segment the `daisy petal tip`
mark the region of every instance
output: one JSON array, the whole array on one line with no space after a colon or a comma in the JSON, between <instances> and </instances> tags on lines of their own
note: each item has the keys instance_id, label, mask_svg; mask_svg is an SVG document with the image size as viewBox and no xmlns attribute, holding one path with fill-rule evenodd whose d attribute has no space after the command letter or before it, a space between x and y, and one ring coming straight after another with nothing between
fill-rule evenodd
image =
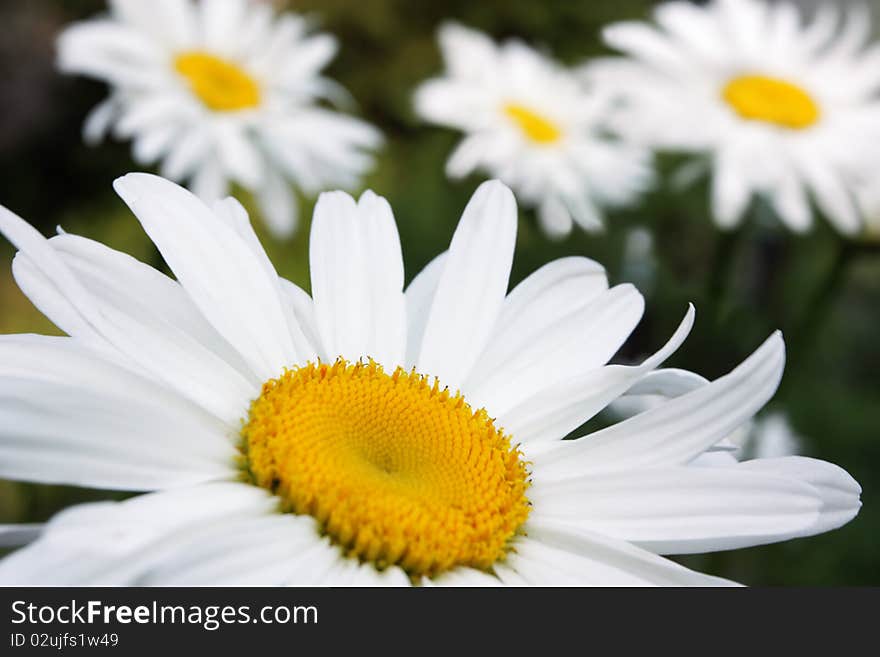
<instances>
[{"instance_id":1,"label":"daisy petal tip","mask_svg":"<svg viewBox=\"0 0 880 657\"><path fill-rule=\"evenodd\" d=\"M499 207L503 207L505 211L516 213L516 201L512 189L498 179L491 179L480 184L472 196L472 202L478 200L495 204Z\"/></svg>"},{"instance_id":2,"label":"daisy petal tip","mask_svg":"<svg viewBox=\"0 0 880 657\"><path fill-rule=\"evenodd\" d=\"M386 198L376 193L370 189L366 189L360 196L357 201L358 207L372 207L379 206L390 209L390 205Z\"/></svg>"},{"instance_id":3,"label":"daisy petal tip","mask_svg":"<svg viewBox=\"0 0 880 657\"><path fill-rule=\"evenodd\" d=\"M766 342L772 344L774 349L780 351L783 357L786 355L786 345L785 340L783 334L781 330L775 330L771 335Z\"/></svg>"},{"instance_id":4,"label":"daisy petal tip","mask_svg":"<svg viewBox=\"0 0 880 657\"><path fill-rule=\"evenodd\" d=\"M602 28L600 33L601 39L604 43L611 47L618 47L620 44L629 26L624 23L614 23L616 24L607 25Z\"/></svg>"},{"instance_id":5,"label":"daisy petal tip","mask_svg":"<svg viewBox=\"0 0 880 657\"><path fill-rule=\"evenodd\" d=\"M319 217L326 215L333 215L342 212L348 212L356 210L357 203L351 195L341 190L324 191L319 195L314 208L314 220L319 220Z\"/></svg>"},{"instance_id":6,"label":"daisy petal tip","mask_svg":"<svg viewBox=\"0 0 880 657\"><path fill-rule=\"evenodd\" d=\"M689 302L684 316L681 323L681 328L689 333L692 329L694 325L696 317L696 309L695 305L691 302Z\"/></svg>"},{"instance_id":7,"label":"daisy petal tip","mask_svg":"<svg viewBox=\"0 0 880 657\"><path fill-rule=\"evenodd\" d=\"M454 20L448 19L442 22L437 30L438 39L444 44L450 47L455 47L470 39L478 38L482 37L481 33Z\"/></svg>"},{"instance_id":8,"label":"daisy petal tip","mask_svg":"<svg viewBox=\"0 0 880 657\"><path fill-rule=\"evenodd\" d=\"M126 200L127 196L134 195L145 191L152 192L172 190L176 192L189 192L177 184L167 179L157 175L145 172L131 172L116 178L113 182L113 188L120 197Z\"/></svg>"}]
</instances>

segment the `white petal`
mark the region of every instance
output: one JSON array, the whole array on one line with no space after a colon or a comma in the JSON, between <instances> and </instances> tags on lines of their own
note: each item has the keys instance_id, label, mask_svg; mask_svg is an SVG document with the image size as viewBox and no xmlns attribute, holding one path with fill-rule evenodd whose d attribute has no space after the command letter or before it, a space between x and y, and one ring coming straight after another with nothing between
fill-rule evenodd
<instances>
[{"instance_id":1,"label":"white petal","mask_svg":"<svg viewBox=\"0 0 880 657\"><path fill-rule=\"evenodd\" d=\"M782 221L795 232L806 232L812 225L812 213L805 189L799 180L793 175L789 175L772 191L771 200L774 208Z\"/></svg>"},{"instance_id":2,"label":"white petal","mask_svg":"<svg viewBox=\"0 0 880 657\"><path fill-rule=\"evenodd\" d=\"M277 499L258 487L234 483L215 483L139 496L123 502L104 502L74 506L53 517L39 540L0 561L0 581L5 585L136 585L142 583L161 563L173 563L172 558L187 558L187 552L181 553L181 541L219 523L264 516L277 510Z\"/></svg>"},{"instance_id":3,"label":"white petal","mask_svg":"<svg viewBox=\"0 0 880 657\"><path fill-rule=\"evenodd\" d=\"M509 567L506 562L495 564L493 570L504 586L511 587L527 587L533 585L516 571ZM541 585L537 581L535 585Z\"/></svg>"},{"instance_id":4,"label":"white petal","mask_svg":"<svg viewBox=\"0 0 880 657\"><path fill-rule=\"evenodd\" d=\"M115 181L114 187L136 215L195 304L221 335L242 354L257 375L264 380L277 376L285 367L298 361L282 300L277 276L273 278L245 240L195 196L166 180L145 174L130 174Z\"/></svg>"},{"instance_id":5,"label":"white petal","mask_svg":"<svg viewBox=\"0 0 880 657\"><path fill-rule=\"evenodd\" d=\"M216 201L212 206L216 216L232 228L250 249L254 257L261 265L269 281L277 281L279 295L282 301L281 306L294 347L300 360L313 360L316 355L315 343L306 337L295 312L296 304L292 307L285 303L285 299L289 299L287 286L289 282L279 277L273 263L263 248L244 207L235 198L229 197L221 201Z\"/></svg>"},{"instance_id":6,"label":"white petal","mask_svg":"<svg viewBox=\"0 0 880 657\"><path fill-rule=\"evenodd\" d=\"M627 395L657 395L669 398L677 397L697 389L709 383L707 379L690 371L670 368L649 373L627 391Z\"/></svg>"},{"instance_id":7,"label":"white petal","mask_svg":"<svg viewBox=\"0 0 880 657\"><path fill-rule=\"evenodd\" d=\"M162 53L155 43L140 33L116 22L103 19L76 22L64 29L59 36L57 42L58 66L61 71L69 73L79 73L131 88L156 86L158 65L161 61Z\"/></svg>"},{"instance_id":8,"label":"white petal","mask_svg":"<svg viewBox=\"0 0 880 657\"><path fill-rule=\"evenodd\" d=\"M284 61L278 74L280 80L285 84L293 86L302 86L305 81L315 77L333 58L338 50L338 44L335 38L326 34L317 34L299 42L296 47L296 55Z\"/></svg>"},{"instance_id":9,"label":"white petal","mask_svg":"<svg viewBox=\"0 0 880 657\"><path fill-rule=\"evenodd\" d=\"M607 278L603 267L594 261L580 257L569 257L556 260L540 268L521 282L505 299L487 348L481 355L466 383L468 389L477 389L526 348L544 338L551 327L586 307L608 289Z\"/></svg>"},{"instance_id":10,"label":"white petal","mask_svg":"<svg viewBox=\"0 0 880 657\"><path fill-rule=\"evenodd\" d=\"M215 171L215 177L222 178L222 171L212 152L212 146L209 133L205 126L196 128L185 131L181 138L174 145L160 164L160 172L162 176L171 180L180 181L191 175L206 177L205 171ZM210 186L204 183L197 186L196 193L209 200L214 200L222 195L217 192L209 192L209 188L217 185Z\"/></svg>"},{"instance_id":11,"label":"white petal","mask_svg":"<svg viewBox=\"0 0 880 657\"><path fill-rule=\"evenodd\" d=\"M431 307L447 258L447 251L433 258L415 277L405 291L405 301L407 317L407 343L405 365L407 369L414 367L418 361L423 336L426 328Z\"/></svg>"},{"instance_id":12,"label":"white petal","mask_svg":"<svg viewBox=\"0 0 880 657\"><path fill-rule=\"evenodd\" d=\"M197 164L197 168L193 174L189 187L196 196L208 203L212 203L227 196L229 184L219 159L213 154L204 158L201 162ZM178 179L169 175L168 178L176 180Z\"/></svg>"},{"instance_id":13,"label":"white petal","mask_svg":"<svg viewBox=\"0 0 880 657\"><path fill-rule=\"evenodd\" d=\"M652 369L658 366L676 350L686 338L693 324L694 311L692 305L678 329L663 348L638 366L625 366L613 365L594 370L546 389L537 390L533 395L499 417L500 425L513 437L514 442L529 445L535 442L561 439L599 412Z\"/></svg>"},{"instance_id":14,"label":"white petal","mask_svg":"<svg viewBox=\"0 0 880 657\"><path fill-rule=\"evenodd\" d=\"M822 163L815 157L799 158L798 164L812 191L818 206L835 228L844 235L854 235L861 229L861 223L854 196L846 187L841 177L833 168Z\"/></svg>"},{"instance_id":15,"label":"white petal","mask_svg":"<svg viewBox=\"0 0 880 657\"><path fill-rule=\"evenodd\" d=\"M197 7L199 13L202 41L206 49L224 53L236 39L245 20L248 3L238 0L202 0Z\"/></svg>"},{"instance_id":16,"label":"white petal","mask_svg":"<svg viewBox=\"0 0 880 657\"><path fill-rule=\"evenodd\" d=\"M538 209L538 215L541 226L551 239L560 239L570 234L573 224L572 217L568 209L562 201L556 196L551 196L542 202Z\"/></svg>"},{"instance_id":17,"label":"white petal","mask_svg":"<svg viewBox=\"0 0 880 657\"><path fill-rule=\"evenodd\" d=\"M504 585L500 579L488 573L470 568L458 567L431 580L432 584L436 586L449 587L499 587Z\"/></svg>"},{"instance_id":18,"label":"white petal","mask_svg":"<svg viewBox=\"0 0 880 657\"><path fill-rule=\"evenodd\" d=\"M684 55L668 37L647 24L640 22L630 21L616 23L605 27L602 32L602 39L611 47L625 52L653 67L669 70L686 69L690 63Z\"/></svg>"},{"instance_id":19,"label":"white petal","mask_svg":"<svg viewBox=\"0 0 880 657\"><path fill-rule=\"evenodd\" d=\"M323 585L337 587L382 587L386 586L407 587L411 585L405 573L399 567L393 567L380 571L370 562L361 563L354 558L338 558L332 568L321 578Z\"/></svg>"},{"instance_id":20,"label":"white petal","mask_svg":"<svg viewBox=\"0 0 880 657\"><path fill-rule=\"evenodd\" d=\"M174 545L174 550L166 550L163 559L139 577L138 584L148 586L278 586L283 584L294 570L301 566L302 556L321 541L314 519L309 517L278 513L269 515L254 514L250 517L230 518L214 523L198 523L189 528L182 528L166 538L164 542Z\"/></svg>"},{"instance_id":21,"label":"white petal","mask_svg":"<svg viewBox=\"0 0 880 657\"><path fill-rule=\"evenodd\" d=\"M547 479L566 478L572 473L605 472L684 464L724 438L751 418L773 395L781 378L785 359L784 344L780 334L776 333L738 367L728 374L700 388L622 422L580 439L558 443L553 448L534 457L534 468Z\"/></svg>"},{"instance_id":22,"label":"white petal","mask_svg":"<svg viewBox=\"0 0 880 657\"><path fill-rule=\"evenodd\" d=\"M0 548L19 547L30 543L36 540L44 530L44 524L40 523L34 523L30 524L12 524L0 525Z\"/></svg>"},{"instance_id":23,"label":"white petal","mask_svg":"<svg viewBox=\"0 0 880 657\"><path fill-rule=\"evenodd\" d=\"M704 60L717 60L725 56L724 47L724 36L711 13L688 2L675 1L663 3L655 8L654 14L657 21L671 36L690 50L692 54Z\"/></svg>"},{"instance_id":24,"label":"white petal","mask_svg":"<svg viewBox=\"0 0 880 657\"><path fill-rule=\"evenodd\" d=\"M861 507L860 496L862 488L845 470L835 465L821 460L797 456L787 456L778 458L764 458L747 461L737 466L742 470L787 477L810 484L816 491L822 501L820 515L814 526L790 536L806 536L821 533L835 529L847 523L857 515Z\"/></svg>"},{"instance_id":25,"label":"white petal","mask_svg":"<svg viewBox=\"0 0 880 657\"><path fill-rule=\"evenodd\" d=\"M472 173L486 158L488 149L493 145L488 135L477 133L465 137L455 148L450 155L445 166L446 175L450 178L456 180L461 179ZM440 114L438 105L434 102L431 113L425 112L428 117ZM432 89L427 86L419 98L425 98L426 104L430 99L428 93ZM449 120L441 123L451 123Z\"/></svg>"},{"instance_id":26,"label":"white petal","mask_svg":"<svg viewBox=\"0 0 880 657\"><path fill-rule=\"evenodd\" d=\"M540 338L521 342L518 349L477 384L467 386L466 392L471 403L477 406L484 406L495 416L502 415L532 395L598 368L605 364L623 344L641 317L644 309L644 299L632 285L624 284L602 293L585 305L562 317L542 330Z\"/></svg>"},{"instance_id":27,"label":"white petal","mask_svg":"<svg viewBox=\"0 0 880 657\"><path fill-rule=\"evenodd\" d=\"M194 5L187 0L154 0L148 4L140 0L109 0L114 14L126 23L142 31L148 32L151 37L171 48L180 49L188 46L192 47L196 38L196 18Z\"/></svg>"},{"instance_id":28,"label":"white petal","mask_svg":"<svg viewBox=\"0 0 880 657\"><path fill-rule=\"evenodd\" d=\"M74 339L16 335L0 337L0 477L125 490L147 490L235 476L236 448L227 426L176 395L77 344Z\"/></svg>"},{"instance_id":29,"label":"white petal","mask_svg":"<svg viewBox=\"0 0 880 657\"><path fill-rule=\"evenodd\" d=\"M298 223L298 204L288 183L273 166L267 166L264 172L263 181L256 193L260 212L272 234L279 239L288 239L295 233Z\"/></svg>"},{"instance_id":30,"label":"white petal","mask_svg":"<svg viewBox=\"0 0 880 657\"><path fill-rule=\"evenodd\" d=\"M534 518L603 534L637 544L656 553L667 554L701 553L756 545L779 541L802 532L817 523L821 501L813 487L795 479L761 472L751 472L738 467L707 468L680 466L666 468L572 477L563 481L542 482L538 468L528 495L534 506Z\"/></svg>"},{"instance_id":31,"label":"white petal","mask_svg":"<svg viewBox=\"0 0 880 657\"><path fill-rule=\"evenodd\" d=\"M88 114L83 126L83 140L89 145L95 146L102 141L106 136L111 126L118 116L119 112L118 102L115 98L111 97L95 106Z\"/></svg>"},{"instance_id":32,"label":"white petal","mask_svg":"<svg viewBox=\"0 0 880 657\"><path fill-rule=\"evenodd\" d=\"M348 560L342 555L338 547L330 543L329 539L324 537L322 541L303 553L298 560L297 566L286 579L285 584L292 586L327 586L332 584L332 580L336 577L346 568Z\"/></svg>"},{"instance_id":33,"label":"white petal","mask_svg":"<svg viewBox=\"0 0 880 657\"><path fill-rule=\"evenodd\" d=\"M260 381L249 371L240 358L203 318L178 284L152 268L122 253L81 237L65 234L50 239L51 255L28 247L14 259L13 270L21 288L48 317L67 333L110 354L120 355L143 373L177 391L231 425L239 421L250 400L258 394ZM76 296L65 294L64 284L51 272L56 269L76 284L87 297L87 303L79 303ZM43 262L43 270L37 267L36 262ZM56 264L47 268L50 260Z\"/></svg>"},{"instance_id":34,"label":"white petal","mask_svg":"<svg viewBox=\"0 0 880 657\"><path fill-rule=\"evenodd\" d=\"M731 586L732 582L692 571L673 562L623 542L589 532L571 530L557 527L549 523L543 524L529 522L529 537L516 540L516 551L507 559L507 565L531 585L546 586Z\"/></svg>"},{"instance_id":35,"label":"white petal","mask_svg":"<svg viewBox=\"0 0 880 657\"><path fill-rule=\"evenodd\" d=\"M118 138L130 138L148 129L175 123L176 115L180 114L181 108L180 98L173 94L149 94L135 103L127 103L125 112L116 124L114 131Z\"/></svg>"},{"instance_id":36,"label":"white petal","mask_svg":"<svg viewBox=\"0 0 880 657\"><path fill-rule=\"evenodd\" d=\"M241 125L233 121L217 121L214 126L215 136L219 160L227 177L239 183L246 188L252 190L259 186L263 178L263 171L266 166L263 155L259 151L254 143L245 133Z\"/></svg>"},{"instance_id":37,"label":"white petal","mask_svg":"<svg viewBox=\"0 0 880 657\"><path fill-rule=\"evenodd\" d=\"M158 160L172 148L175 142L179 137L181 130L180 126L171 123L146 130L134 138L132 145L132 154L134 159L138 164L145 165L151 164Z\"/></svg>"},{"instance_id":38,"label":"white petal","mask_svg":"<svg viewBox=\"0 0 880 657\"><path fill-rule=\"evenodd\" d=\"M435 294L422 342L418 365L418 371L436 377L452 390L459 388L489 340L506 294L516 236L517 215L515 199L509 189L495 180L480 185L466 208L452 239L446 263Z\"/></svg>"},{"instance_id":39,"label":"white petal","mask_svg":"<svg viewBox=\"0 0 880 657\"><path fill-rule=\"evenodd\" d=\"M451 76L478 77L495 68L494 64L497 58L497 50L495 44L487 35L456 23L449 22L442 25L437 33L445 64Z\"/></svg>"},{"instance_id":40,"label":"white petal","mask_svg":"<svg viewBox=\"0 0 880 657\"><path fill-rule=\"evenodd\" d=\"M399 239L393 215L387 201L367 191L356 205L350 196L341 192L322 193L315 208L310 241L310 263L315 316L323 347L331 360L341 356L352 362L370 356L390 371L403 363L405 346L406 324L403 290L403 265Z\"/></svg>"},{"instance_id":41,"label":"white petal","mask_svg":"<svg viewBox=\"0 0 880 657\"><path fill-rule=\"evenodd\" d=\"M734 156L728 153L728 149L724 149L716 158L711 186L712 200L712 212L718 225L723 228L732 228L740 223L747 208L752 192L750 187L737 163L729 161Z\"/></svg>"}]
</instances>

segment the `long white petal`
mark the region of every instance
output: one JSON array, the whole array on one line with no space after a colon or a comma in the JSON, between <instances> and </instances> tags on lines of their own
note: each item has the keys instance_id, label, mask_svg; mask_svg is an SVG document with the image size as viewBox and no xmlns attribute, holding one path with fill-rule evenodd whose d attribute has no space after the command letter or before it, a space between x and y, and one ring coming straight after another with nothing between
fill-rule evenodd
<instances>
[{"instance_id":1,"label":"long white petal","mask_svg":"<svg viewBox=\"0 0 880 657\"><path fill-rule=\"evenodd\" d=\"M163 564L173 563L173 559L185 559L186 539L220 523L265 516L277 511L277 499L258 487L234 483L216 483L138 496L123 502L102 502L71 507L51 519L40 539L0 561L0 581L5 585L136 585L142 583Z\"/></svg>"},{"instance_id":2,"label":"long white petal","mask_svg":"<svg viewBox=\"0 0 880 657\"><path fill-rule=\"evenodd\" d=\"M121 356L134 368L176 390L231 424L236 423L249 402L258 393L260 381L250 372L239 356L204 319L179 285L151 267L99 243L75 235L63 234L48 240L49 251L25 243L13 263L13 271L19 285L39 309L62 330L104 351Z\"/></svg>"},{"instance_id":3,"label":"long white petal","mask_svg":"<svg viewBox=\"0 0 880 657\"><path fill-rule=\"evenodd\" d=\"M835 529L847 523L857 515L861 507L860 495L862 488L845 470L829 462L800 456L788 456L776 458L763 458L743 462L738 467L743 470L775 476L787 477L807 483L814 487L822 502L819 517L814 525L791 536L806 536L821 533Z\"/></svg>"},{"instance_id":4,"label":"long white petal","mask_svg":"<svg viewBox=\"0 0 880 657\"><path fill-rule=\"evenodd\" d=\"M645 300L632 285L624 284L602 293L583 306L561 316L549 315L553 323L543 328L539 339L525 340L523 336L513 336L517 349L506 356L479 385L467 386L466 392L471 403L477 406L484 406L494 415L502 415L534 394L601 367L609 360L625 341L642 316ZM504 347L511 345L511 339Z\"/></svg>"},{"instance_id":5,"label":"long white petal","mask_svg":"<svg viewBox=\"0 0 880 657\"><path fill-rule=\"evenodd\" d=\"M821 500L814 487L795 478L747 470L738 466L713 468L679 466L675 467L570 477L564 481L544 482L540 476L540 468L535 470L534 483L529 492L534 518L599 533L637 544L656 553L667 554L701 553L769 543L804 533L818 521Z\"/></svg>"},{"instance_id":6,"label":"long white petal","mask_svg":"<svg viewBox=\"0 0 880 657\"><path fill-rule=\"evenodd\" d=\"M576 440L564 441L535 457L535 469L541 469L545 478L565 478L572 472L607 472L684 464L724 438L748 420L772 397L781 379L785 356L783 338L777 332L738 367L728 374L700 388L610 427Z\"/></svg>"},{"instance_id":7,"label":"long white petal","mask_svg":"<svg viewBox=\"0 0 880 657\"><path fill-rule=\"evenodd\" d=\"M693 324L694 311L691 306L677 331L660 350L637 366L625 366L613 365L593 370L549 388L539 389L525 401L499 416L498 421L508 434L513 436L514 442L529 445L541 441L559 440L591 418L672 354L683 343Z\"/></svg>"},{"instance_id":8,"label":"long white petal","mask_svg":"<svg viewBox=\"0 0 880 657\"><path fill-rule=\"evenodd\" d=\"M245 240L195 196L170 182L147 174L130 174L115 181L114 187L138 218L197 307L227 341L243 355L254 371L264 380L277 376L283 368L297 362L297 354L290 333L288 318L282 305L279 280L273 278Z\"/></svg>"},{"instance_id":9,"label":"long white petal","mask_svg":"<svg viewBox=\"0 0 880 657\"><path fill-rule=\"evenodd\" d=\"M467 381L466 387L474 388L526 346L542 338L547 329L565 317L584 307L608 288L607 278L603 267L594 261L580 257L569 257L556 260L540 268L517 285L506 298L496 323L490 343L481 355Z\"/></svg>"},{"instance_id":10,"label":"long white petal","mask_svg":"<svg viewBox=\"0 0 880 657\"><path fill-rule=\"evenodd\" d=\"M422 342L418 365L420 372L436 377L452 390L458 389L489 340L506 294L516 236L517 215L515 199L509 189L495 180L480 186L466 208L451 243L446 263L435 294Z\"/></svg>"},{"instance_id":11,"label":"long white petal","mask_svg":"<svg viewBox=\"0 0 880 657\"><path fill-rule=\"evenodd\" d=\"M74 339L26 335L11 335L0 339L0 476L13 479L125 490L147 490L236 477L234 438L227 425L177 395L77 344Z\"/></svg>"},{"instance_id":12,"label":"long white petal","mask_svg":"<svg viewBox=\"0 0 880 657\"><path fill-rule=\"evenodd\" d=\"M422 340L427 324L434 297L446 262L447 252L443 252L430 261L414 278L406 289L405 294L405 302L407 317L407 341L405 365L408 369L416 365L421 348Z\"/></svg>"},{"instance_id":13,"label":"long white petal","mask_svg":"<svg viewBox=\"0 0 880 657\"><path fill-rule=\"evenodd\" d=\"M626 543L586 531L577 531L542 523L528 522L529 537L517 539L515 549L505 564L530 585L550 586L732 586L733 582L695 572L666 559ZM501 569L498 573L503 580L507 579L505 570ZM510 583L517 584L515 579Z\"/></svg>"},{"instance_id":14,"label":"long white petal","mask_svg":"<svg viewBox=\"0 0 880 657\"><path fill-rule=\"evenodd\" d=\"M44 529L44 524L40 523L10 524L0 525L0 548L19 547L32 542L38 538Z\"/></svg>"},{"instance_id":15,"label":"long white petal","mask_svg":"<svg viewBox=\"0 0 880 657\"><path fill-rule=\"evenodd\" d=\"M403 289L403 261L397 229L388 202L367 191L356 205L350 196L341 192L321 194L315 210L310 241L310 261L315 318L323 346L331 360L340 355L350 361L371 357L390 370L403 363L405 346L406 324Z\"/></svg>"},{"instance_id":16,"label":"long white petal","mask_svg":"<svg viewBox=\"0 0 880 657\"><path fill-rule=\"evenodd\" d=\"M275 237L281 239L286 239L292 236L298 225L298 203L288 183L273 164L265 167L262 183L256 191L256 195L261 214L270 230Z\"/></svg>"}]
</instances>

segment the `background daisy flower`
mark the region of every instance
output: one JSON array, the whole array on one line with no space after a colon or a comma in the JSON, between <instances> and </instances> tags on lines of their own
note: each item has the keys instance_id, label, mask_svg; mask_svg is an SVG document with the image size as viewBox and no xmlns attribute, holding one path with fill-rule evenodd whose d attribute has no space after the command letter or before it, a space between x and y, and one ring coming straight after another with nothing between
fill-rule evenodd
<instances>
[{"instance_id":1,"label":"background daisy flower","mask_svg":"<svg viewBox=\"0 0 880 657\"><path fill-rule=\"evenodd\" d=\"M207 204L171 182L146 174L129 174L114 185L159 250L178 280L97 242L65 232L48 240L8 210L0 208L0 229L20 250L12 265L22 291L69 336L5 335L0 340L0 475L16 479L148 492L129 500L72 507L50 521L38 539L0 562L1 582L71 584L722 585L730 582L693 571L657 555L698 553L761 544L828 531L858 513L860 487L844 470L824 461L796 457L764 459L709 468L691 465L752 417L775 392L784 368L784 344L777 332L730 374L681 391L696 375L657 368L679 347L694 324L692 307L665 346L637 366L607 365L641 318L645 301L632 285L609 287L602 267L583 257L563 258L543 266L507 293L518 219L512 192L497 181L482 184L465 209L448 249L422 270L405 290L400 242L389 203L368 191L357 201L338 191L320 196L310 238L311 295L278 275L236 200ZM661 392L669 401L622 422L572 440L561 440L635 385Z\"/></svg>"},{"instance_id":2,"label":"background daisy flower","mask_svg":"<svg viewBox=\"0 0 880 657\"><path fill-rule=\"evenodd\" d=\"M764 195L787 228L801 233L812 225L811 198L840 234L855 235L863 226L854 191L868 179L877 181L876 168L869 166L873 155L865 145L880 140L880 68L877 64L877 46L867 47L871 22L864 7L851 8L844 16L836 2L822 3L814 16L807 21L794 3L753 0L715 0L702 7L686 2L667 2L654 9L654 24L633 21L613 24L603 29L604 42L628 56L586 65L586 77L623 103L614 125L634 140L657 149L691 153L704 157L712 176L712 213L717 224L726 229L740 224L753 196Z\"/></svg>"},{"instance_id":3,"label":"background daisy flower","mask_svg":"<svg viewBox=\"0 0 880 657\"><path fill-rule=\"evenodd\" d=\"M447 175L458 179L480 169L514 188L522 201L536 208L541 226L550 236L567 236L575 223L592 232L602 227L602 208L632 203L651 181L650 155L646 149L625 143L610 135L604 119L607 105L560 65L516 39L497 45L483 33L453 23L442 26L438 36L446 68L445 76L424 82L415 93L415 111L425 120L461 131L466 134L447 162Z\"/></svg>"},{"instance_id":4,"label":"background daisy flower","mask_svg":"<svg viewBox=\"0 0 880 657\"><path fill-rule=\"evenodd\" d=\"M143 165L158 162L163 176L178 181L188 180L192 190L209 201L226 195L230 181L254 193L261 214L276 237L287 237L296 229L297 207L288 182L307 195L331 187L354 188L374 161L369 152L381 143L380 133L367 123L319 105L319 99L346 97L340 86L319 74L335 54L338 45L330 35L312 33L305 18L291 13L276 15L268 4L242 0L164 0L146 3L139 0L110 0L110 15L74 24L63 31L58 40L58 65L63 72L83 74L104 81L111 87L111 96L92 111L83 128L87 143L99 142L110 129L118 138L131 140L134 159Z\"/></svg>"}]
</instances>

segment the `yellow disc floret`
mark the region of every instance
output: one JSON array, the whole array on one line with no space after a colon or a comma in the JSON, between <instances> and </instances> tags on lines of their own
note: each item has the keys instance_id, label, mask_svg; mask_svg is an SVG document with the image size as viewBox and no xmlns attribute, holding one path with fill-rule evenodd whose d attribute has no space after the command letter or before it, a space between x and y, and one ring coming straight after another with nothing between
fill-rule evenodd
<instances>
[{"instance_id":1,"label":"yellow disc floret","mask_svg":"<svg viewBox=\"0 0 880 657\"><path fill-rule=\"evenodd\" d=\"M562 135L561 129L553 122L522 105L514 103L508 103L503 106L503 113L514 122L528 139L539 144L550 144L559 140Z\"/></svg>"},{"instance_id":2,"label":"yellow disc floret","mask_svg":"<svg viewBox=\"0 0 880 657\"><path fill-rule=\"evenodd\" d=\"M459 394L453 395L426 376L399 368L390 376L375 362L353 364L341 359L334 364L311 364L289 371L264 384L261 395L253 402L242 435L248 470L255 483L278 494L288 512L316 517L325 533L350 556L374 563L379 569L396 563L413 576L432 576L460 565L486 570L505 557L511 541L529 515L528 472L520 453L483 410L474 411Z\"/></svg>"},{"instance_id":3,"label":"yellow disc floret","mask_svg":"<svg viewBox=\"0 0 880 657\"><path fill-rule=\"evenodd\" d=\"M209 108L216 111L236 111L259 106L261 97L259 85L249 74L234 64L209 53L200 51L188 51L175 56L174 65L178 73L185 78L192 92Z\"/></svg>"},{"instance_id":4,"label":"yellow disc floret","mask_svg":"<svg viewBox=\"0 0 880 657\"><path fill-rule=\"evenodd\" d=\"M805 129L819 121L821 114L820 108L808 92L796 85L784 80L758 75L743 75L735 78L728 82L722 91L723 99L744 119L767 122L789 129Z\"/></svg>"}]
</instances>

